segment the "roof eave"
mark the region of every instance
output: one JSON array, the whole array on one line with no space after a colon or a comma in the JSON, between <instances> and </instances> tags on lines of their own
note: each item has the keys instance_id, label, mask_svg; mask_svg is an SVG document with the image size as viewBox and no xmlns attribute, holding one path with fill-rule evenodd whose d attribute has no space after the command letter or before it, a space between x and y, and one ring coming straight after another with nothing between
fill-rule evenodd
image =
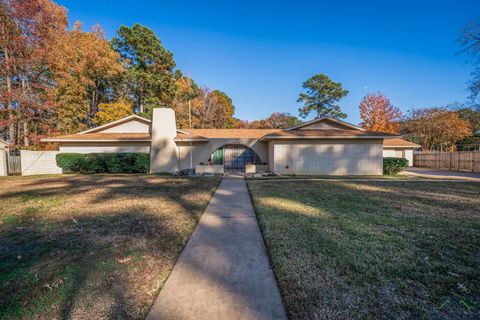
<instances>
[{"instance_id":1,"label":"roof eave","mask_svg":"<svg viewBox=\"0 0 480 320\"><path fill-rule=\"evenodd\" d=\"M191 142L189 141L196 142L209 142L210 140L211 139L205 138L191 138L193 139L188 138L182 139L184 138L175 138L174 141L177 142Z\"/></svg>"},{"instance_id":2,"label":"roof eave","mask_svg":"<svg viewBox=\"0 0 480 320\"><path fill-rule=\"evenodd\" d=\"M45 142L149 142L152 140L150 139L64 139L46 138L48 139L43 139L40 141Z\"/></svg>"},{"instance_id":3,"label":"roof eave","mask_svg":"<svg viewBox=\"0 0 480 320\"><path fill-rule=\"evenodd\" d=\"M414 146L396 146L384 145L384 148L411 148L415 149L420 148L422 147L420 145Z\"/></svg>"}]
</instances>

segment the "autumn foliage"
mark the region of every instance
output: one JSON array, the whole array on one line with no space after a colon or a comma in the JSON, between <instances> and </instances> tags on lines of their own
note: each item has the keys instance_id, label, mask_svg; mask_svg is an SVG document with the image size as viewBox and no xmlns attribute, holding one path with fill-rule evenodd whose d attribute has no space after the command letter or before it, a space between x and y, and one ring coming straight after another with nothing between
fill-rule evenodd
<instances>
[{"instance_id":1,"label":"autumn foliage","mask_svg":"<svg viewBox=\"0 0 480 320\"><path fill-rule=\"evenodd\" d=\"M165 48L151 28L136 24L131 27L121 25L112 41L107 40L100 25L95 25L85 32L81 22L76 22L72 30L68 30L67 10L50 0L0 0L0 138L6 138L19 147L38 148L42 137L60 134L70 134L126 116L135 112L145 117L150 117L153 107L170 106L176 110L180 126L189 127L189 105L192 112L192 125L196 128L230 128L235 125L233 101L224 92L198 86L178 70L172 53Z\"/></svg>"},{"instance_id":2,"label":"autumn foliage","mask_svg":"<svg viewBox=\"0 0 480 320\"><path fill-rule=\"evenodd\" d=\"M238 128L265 129L284 129L293 127L298 125L302 123L300 119L288 113L279 112L275 112L268 117L264 119L252 121L251 122L245 121L238 121L235 127Z\"/></svg>"},{"instance_id":3,"label":"autumn foliage","mask_svg":"<svg viewBox=\"0 0 480 320\"><path fill-rule=\"evenodd\" d=\"M119 54L111 49L109 41L104 38L103 30L98 25L93 27L87 32L83 32L81 22L76 22L73 30L65 33L56 41L51 54L49 66L52 72L52 79L56 84L54 91L56 104L58 108L56 113L59 129L64 134L86 129L94 124L93 120L99 109L99 103L109 103L112 97L108 95L110 88L106 85L124 72L119 60Z\"/></svg>"},{"instance_id":4,"label":"autumn foliage","mask_svg":"<svg viewBox=\"0 0 480 320\"><path fill-rule=\"evenodd\" d=\"M458 113L444 108L427 108L423 109L412 110L407 117L402 123L401 128L401 133L407 138L420 144L425 152L436 149L447 149L454 151L456 142L472 134L472 130L468 122L460 118Z\"/></svg>"},{"instance_id":5,"label":"autumn foliage","mask_svg":"<svg viewBox=\"0 0 480 320\"><path fill-rule=\"evenodd\" d=\"M98 126L103 125L110 122L118 120L131 115L134 113L132 104L126 100L122 99L116 102L108 103L100 103L98 106L98 110L95 115L93 119L93 123Z\"/></svg>"},{"instance_id":6,"label":"autumn foliage","mask_svg":"<svg viewBox=\"0 0 480 320\"><path fill-rule=\"evenodd\" d=\"M396 107L392 105L387 97L381 93L369 94L363 98L359 106L360 112L360 116L362 120L361 126L368 131L376 131L390 133L397 133L399 128L399 122L402 116L401 111Z\"/></svg>"},{"instance_id":7,"label":"autumn foliage","mask_svg":"<svg viewBox=\"0 0 480 320\"><path fill-rule=\"evenodd\" d=\"M0 0L0 129L5 128L13 141L18 143L22 142L25 146L29 146L34 135L47 131L51 128L48 121L52 114L54 106L52 98L54 94L48 67L50 54L58 38L65 32L67 25L67 16L65 8L59 6L48 0Z\"/></svg>"}]
</instances>

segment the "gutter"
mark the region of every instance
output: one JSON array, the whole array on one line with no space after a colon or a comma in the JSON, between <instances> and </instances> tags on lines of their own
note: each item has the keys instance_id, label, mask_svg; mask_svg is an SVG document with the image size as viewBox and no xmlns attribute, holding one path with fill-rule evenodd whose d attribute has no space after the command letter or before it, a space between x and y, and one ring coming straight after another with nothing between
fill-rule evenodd
<instances>
[{"instance_id":1,"label":"gutter","mask_svg":"<svg viewBox=\"0 0 480 320\"><path fill-rule=\"evenodd\" d=\"M142 140L122 139L118 140L112 139L103 139L99 140L95 139L65 139L45 138L47 139L43 139L40 141L47 142L149 142L152 140Z\"/></svg>"}]
</instances>

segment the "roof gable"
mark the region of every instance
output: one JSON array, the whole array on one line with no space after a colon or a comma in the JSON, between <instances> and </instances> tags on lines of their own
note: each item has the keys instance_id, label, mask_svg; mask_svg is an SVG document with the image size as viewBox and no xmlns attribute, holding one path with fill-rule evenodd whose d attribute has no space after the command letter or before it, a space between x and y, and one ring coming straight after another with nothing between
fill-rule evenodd
<instances>
[{"instance_id":1,"label":"roof gable","mask_svg":"<svg viewBox=\"0 0 480 320\"><path fill-rule=\"evenodd\" d=\"M149 133L150 131L151 121L145 118L141 117L137 115L131 115L115 121L108 123L104 125L89 129L78 133L78 134L97 133Z\"/></svg>"},{"instance_id":2,"label":"roof gable","mask_svg":"<svg viewBox=\"0 0 480 320\"><path fill-rule=\"evenodd\" d=\"M412 148L412 149L416 148L420 148L422 146L415 143L405 140L401 138L391 138L389 139L385 139L384 142L384 147L397 148Z\"/></svg>"},{"instance_id":3,"label":"roof gable","mask_svg":"<svg viewBox=\"0 0 480 320\"><path fill-rule=\"evenodd\" d=\"M332 118L318 118L288 129L286 130L318 130L318 129L322 130L326 129L327 130L347 130L352 131L350 130L366 131L362 128L354 125L343 121Z\"/></svg>"},{"instance_id":4,"label":"roof gable","mask_svg":"<svg viewBox=\"0 0 480 320\"><path fill-rule=\"evenodd\" d=\"M9 146L9 143L5 141L2 139L0 139L0 146L4 147L5 146Z\"/></svg>"}]
</instances>

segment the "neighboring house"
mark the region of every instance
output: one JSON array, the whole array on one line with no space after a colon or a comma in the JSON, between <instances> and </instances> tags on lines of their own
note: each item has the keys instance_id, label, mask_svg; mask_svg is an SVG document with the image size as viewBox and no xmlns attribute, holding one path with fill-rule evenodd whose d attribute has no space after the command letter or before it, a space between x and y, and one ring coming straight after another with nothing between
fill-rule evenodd
<instances>
[{"instance_id":1,"label":"neighboring house","mask_svg":"<svg viewBox=\"0 0 480 320\"><path fill-rule=\"evenodd\" d=\"M412 142L399 138L388 138L384 140L383 149L383 157L387 157L406 158L409 162L409 166L413 166L413 158L414 150L418 150L421 146Z\"/></svg>"},{"instance_id":2,"label":"neighboring house","mask_svg":"<svg viewBox=\"0 0 480 320\"><path fill-rule=\"evenodd\" d=\"M61 152L91 153L96 152L150 152L152 172L171 172L193 167L199 172L252 171L270 171L278 174L335 175L381 175L383 166L383 140L399 136L378 132L369 132L357 126L331 118L316 119L289 129L202 129L176 129L174 109L166 108L155 108L152 121L136 116L130 116L111 123L76 134L49 138L43 141L58 142Z\"/></svg>"},{"instance_id":3,"label":"neighboring house","mask_svg":"<svg viewBox=\"0 0 480 320\"><path fill-rule=\"evenodd\" d=\"M7 169L7 154L9 143L1 139L0 138L0 176L5 176L8 174Z\"/></svg>"},{"instance_id":4,"label":"neighboring house","mask_svg":"<svg viewBox=\"0 0 480 320\"><path fill-rule=\"evenodd\" d=\"M8 149L9 145L9 143L1 139L0 140L0 149L6 149L4 150Z\"/></svg>"}]
</instances>

